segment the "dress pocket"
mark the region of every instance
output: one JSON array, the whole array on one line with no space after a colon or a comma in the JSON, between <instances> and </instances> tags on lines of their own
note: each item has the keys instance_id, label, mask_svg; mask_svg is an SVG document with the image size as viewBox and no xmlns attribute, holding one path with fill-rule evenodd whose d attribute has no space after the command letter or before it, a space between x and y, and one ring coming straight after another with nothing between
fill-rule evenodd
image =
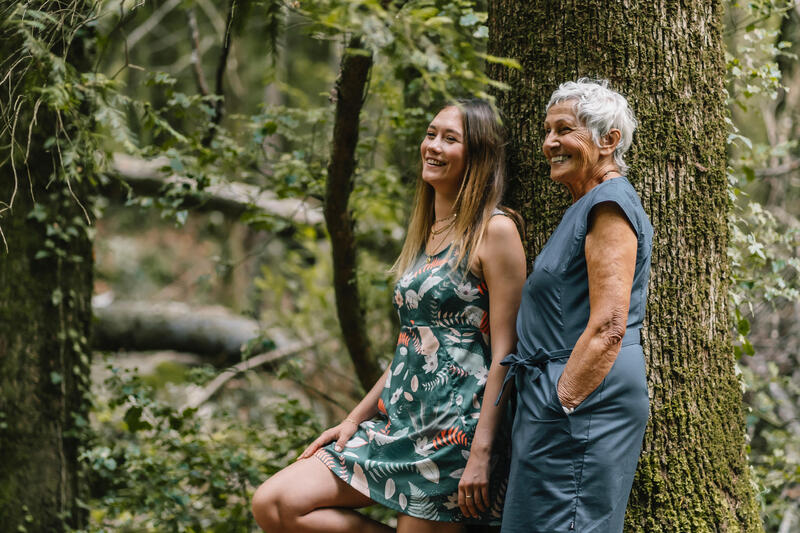
<instances>
[{"instance_id":1,"label":"dress pocket","mask_svg":"<svg viewBox=\"0 0 800 533\"><path fill-rule=\"evenodd\" d=\"M603 393L608 377L607 375L601 382L575 409L571 415L564 414L563 405L558 396L558 382L563 372L566 365L566 361L549 364L553 367L552 389L551 394L555 408L566 416L572 416L588 409L602 399Z\"/></svg>"}]
</instances>

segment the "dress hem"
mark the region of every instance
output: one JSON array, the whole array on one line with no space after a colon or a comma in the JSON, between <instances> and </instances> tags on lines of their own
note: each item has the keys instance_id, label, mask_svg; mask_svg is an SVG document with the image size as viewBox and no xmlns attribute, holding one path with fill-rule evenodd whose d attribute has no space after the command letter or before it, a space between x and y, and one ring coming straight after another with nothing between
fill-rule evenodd
<instances>
[{"instance_id":1,"label":"dress hem","mask_svg":"<svg viewBox=\"0 0 800 533\"><path fill-rule=\"evenodd\" d=\"M341 480L356 491L370 499L373 503L381 505L402 514L430 522L449 523L457 523L471 525L477 525L498 526L502 523L498 520L494 521L483 521L471 519L461 520L432 520L410 513L403 509L396 503L390 500L381 499L377 499L371 494L366 494L352 485L345 479L328 466L317 453L325 448L320 448L313 456L319 461L337 478Z\"/></svg>"}]
</instances>

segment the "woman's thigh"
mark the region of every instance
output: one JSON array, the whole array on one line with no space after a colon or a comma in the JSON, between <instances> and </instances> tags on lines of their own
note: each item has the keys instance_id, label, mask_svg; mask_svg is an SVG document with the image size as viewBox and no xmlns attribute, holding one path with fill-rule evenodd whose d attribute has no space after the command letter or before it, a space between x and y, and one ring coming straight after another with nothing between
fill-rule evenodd
<instances>
[{"instance_id":1,"label":"woman's thigh","mask_svg":"<svg viewBox=\"0 0 800 533\"><path fill-rule=\"evenodd\" d=\"M311 457L296 462L273 475L258 488L253 498L254 509L265 506L269 510L296 516L302 516L316 509L329 507L360 508L374 504L371 499L354 489L335 475L331 470L315 457Z\"/></svg>"},{"instance_id":2,"label":"woman's thigh","mask_svg":"<svg viewBox=\"0 0 800 533\"><path fill-rule=\"evenodd\" d=\"M397 521L397 533L463 533L465 529L464 525L458 523L446 522L436 522L422 519L402 514L398 514Z\"/></svg>"}]
</instances>

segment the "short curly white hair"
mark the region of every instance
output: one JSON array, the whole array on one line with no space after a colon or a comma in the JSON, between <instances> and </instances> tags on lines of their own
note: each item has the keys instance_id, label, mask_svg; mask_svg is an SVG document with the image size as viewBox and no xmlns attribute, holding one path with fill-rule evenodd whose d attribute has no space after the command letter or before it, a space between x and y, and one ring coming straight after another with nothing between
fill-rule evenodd
<instances>
[{"instance_id":1,"label":"short curly white hair","mask_svg":"<svg viewBox=\"0 0 800 533\"><path fill-rule=\"evenodd\" d=\"M553 92L547 106L546 111L556 104L567 101L575 100L575 114L580 123L590 131L594 142L599 146L601 138L607 134L612 129L618 129L622 136L613 155L620 172L624 174L628 168L623 157L630 147L637 122L633 111L629 106L625 97L610 88L608 80L600 79L581 78L576 81L571 81L563 83Z\"/></svg>"}]
</instances>

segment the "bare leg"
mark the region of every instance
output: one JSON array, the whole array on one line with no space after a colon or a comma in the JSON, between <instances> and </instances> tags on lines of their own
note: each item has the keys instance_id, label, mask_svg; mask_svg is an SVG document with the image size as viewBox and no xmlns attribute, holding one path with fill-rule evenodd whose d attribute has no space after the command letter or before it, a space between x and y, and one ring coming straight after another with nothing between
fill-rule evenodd
<instances>
[{"instance_id":1,"label":"bare leg","mask_svg":"<svg viewBox=\"0 0 800 533\"><path fill-rule=\"evenodd\" d=\"M397 521L397 533L463 533L465 530L465 526L459 523L445 522L436 522L422 519L401 514L398 514Z\"/></svg>"},{"instance_id":2,"label":"bare leg","mask_svg":"<svg viewBox=\"0 0 800 533\"><path fill-rule=\"evenodd\" d=\"M257 489L252 499L252 510L257 523L265 533L391 533L393 529L368 518L353 510L373 504L372 500L357 491L340 479L314 456L296 462L272 476Z\"/></svg>"}]
</instances>

